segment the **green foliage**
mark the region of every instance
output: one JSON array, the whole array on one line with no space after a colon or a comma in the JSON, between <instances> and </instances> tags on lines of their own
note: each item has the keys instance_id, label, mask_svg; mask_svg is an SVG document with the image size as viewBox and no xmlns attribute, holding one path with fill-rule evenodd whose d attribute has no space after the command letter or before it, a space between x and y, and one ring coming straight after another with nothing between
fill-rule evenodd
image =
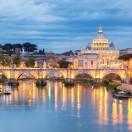
<instances>
[{"instance_id":1,"label":"green foliage","mask_svg":"<svg viewBox=\"0 0 132 132\"><path fill-rule=\"evenodd\" d=\"M18 48L22 51L22 49L23 47L25 51L30 52L35 52L33 51L37 50L37 45L33 44L29 42L25 42L27 43L21 44L17 43L19 44L13 44L9 43L1 45L0 46L4 51L4 53L9 54L10 55L15 53L15 49Z\"/></svg>"},{"instance_id":2,"label":"green foliage","mask_svg":"<svg viewBox=\"0 0 132 132\"><path fill-rule=\"evenodd\" d=\"M43 87L47 85L46 81L42 79L40 79L36 81L36 86L39 87Z\"/></svg>"},{"instance_id":3,"label":"green foliage","mask_svg":"<svg viewBox=\"0 0 132 132\"><path fill-rule=\"evenodd\" d=\"M5 83L7 81L7 77L3 75L1 75L0 78L0 83Z\"/></svg>"},{"instance_id":4,"label":"green foliage","mask_svg":"<svg viewBox=\"0 0 132 132\"><path fill-rule=\"evenodd\" d=\"M23 44L23 48L24 46L25 51L30 52L35 52L33 51L37 50L37 46L34 44L32 44L28 42L27 42Z\"/></svg>"},{"instance_id":5,"label":"green foliage","mask_svg":"<svg viewBox=\"0 0 132 132\"><path fill-rule=\"evenodd\" d=\"M15 55L13 58L13 64L14 64L18 67L19 66L21 62L21 58L20 55Z\"/></svg>"},{"instance_id":6,"label":"green foliage","mask_svg":"<svg viewBox=\"0 0 132 132\"><path fill-rule=\"evenodd\" d=\"M0 64L4 66L10 66L11 62L11 58L8 56L0 55Z\"/></svg>"},{"instance_id":7,"label":"green foliage","mask_svg":"<svg viewBox=\"0 0 132 132\"><path fill-rule=\"evenodd\" d=\"M74 55L73 51L71 50L63 53L61 54L67 56Z\"/></svg>"},{"instance_id":8,"label":"green foliage","mask_svg":"<svg viewBox=\"0 0 132 132\"><path fill-rule=\"evenodd\" d=\"M32 69L35 65L35 60L33 56L30 56L26 62L26 66L28 67L32 67Z\"/></svg>"},{"instance_id":9,"label":"green foliage","mask_svg":"<svg viewBox=\"0 0 132 132\"><path fill-rule=\"evenodd\" d=\"M107 86L109 85L109 81L108 80L104 80L103 83L106 87Z\"/></svg>"},{"instance_id":10,"label":"green foliage","mask_svg":"<svg viewBox=\"0 0 132 132\"><path fill-rule=\"evenodd\" d=\"M119 59L127 61L128 60L131 58L132 58L132 54L125 54L127 55L123 55L119 57Z\"/></svg>"},{"instance_id":11,"label":"green foliage","mask_svg":"<svg viewBox=\"0 0 132 132\"><path fill-rule=\"evenodd\" d=\"M91 79L81 79L81 82L89 84L93 84L93 80Z\"/></svg>"},{"instance_id":12,"label":"green foliage","mask_svg":"<svg viewBox=\"0 0 132 132\"><path fill-rule=\"evenodd\" d=\"M41 49L43 50L39 50L39 54L43 54L41 55L45 54L45 49Z\"/></svg>"},{"instance_id":13,"label":"green foliage","mask_svg":"<svg viewBox=\"0 0 132 132\"><path fill-rule=\"evenodd\" d=\"M3 44L3 48L6 52L7 53L10 55L13 53L12 48L13 50L13 45L9 43L8 43L4 45Z\"/></svg>"},{"instance_id":14,"label":"green foliage","mask_svg":"<svg viewBox=\"0 0 132 132\"><path fill-rule=\"evenodd\" d=\"M65 81L64 83L65 87L70 87L74 86L74 82L69 82Z\"/></svg>"},{"instance_id":15,"label":"green foliage","mask_svg":"<svg viewBox=\"0 0 132 132\"><path fill-rule=\"evenodd\" d=\"M62 60L58 62L60 68L68 68L68 66L72 63L65 60Z\"/></svg>"},{"instance_id":16,"label":"green foliage","mask_svg":"<svg viewBox=\"0 0 132 132\"><path fill-rule=\"evenodd\" d=\"M110 89L112 89L116 90L117 88L120 84L114 81L105 80L103 83L104 85L105 86Z\"/></svg>"}]
</instances>

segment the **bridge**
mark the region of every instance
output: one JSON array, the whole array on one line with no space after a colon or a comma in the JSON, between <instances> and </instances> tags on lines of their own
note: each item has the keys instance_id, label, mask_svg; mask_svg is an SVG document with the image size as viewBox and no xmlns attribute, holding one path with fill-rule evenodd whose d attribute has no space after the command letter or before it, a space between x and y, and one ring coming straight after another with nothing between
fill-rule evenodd
<instances>
[{"instance_id":1,"label":"bridge","mask_svg":"<svg viewBox=\"0 0 132 132\"><path fill-rule=\"evenodd\" d=\"M59 78L63 77L64 78L72 78L72 79L76 78L76 76L80 74L84 74L84 73L89 75L94 79L101 79L106 78L104 77L112 73L118 75L121 79L125 81L125 80L129 80L129 75L127 70L123 69L73 69L57 68L51 68L53 69L47 68L48 69L40 68L3 68L1 69L0 70L0 75L4 75L5 76L9 79L16 79L25 78L23 77L28 78L32 78L36 79L43 78L55 78L53 77Z\"/></svg>"}]
</instances>

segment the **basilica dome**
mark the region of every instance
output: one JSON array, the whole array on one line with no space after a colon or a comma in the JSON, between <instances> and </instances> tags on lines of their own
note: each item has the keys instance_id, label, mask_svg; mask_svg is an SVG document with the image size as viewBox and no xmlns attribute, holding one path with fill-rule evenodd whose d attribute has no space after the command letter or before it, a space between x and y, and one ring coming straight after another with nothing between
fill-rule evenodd
<instances>
[{"instance_id":1,"label":"basilica dome","mask_svg":"<svg viewBox=\"0 0 132 132\"><path fill-rule=\"evenodd\" d=\"M101 49L105 49L110 47L109 42L109 41L105 36L103 32L102 27L99 27L99 28L98 32L96 36L93 40L92 43L91 48Z\"/></svg>"}]
</instances>

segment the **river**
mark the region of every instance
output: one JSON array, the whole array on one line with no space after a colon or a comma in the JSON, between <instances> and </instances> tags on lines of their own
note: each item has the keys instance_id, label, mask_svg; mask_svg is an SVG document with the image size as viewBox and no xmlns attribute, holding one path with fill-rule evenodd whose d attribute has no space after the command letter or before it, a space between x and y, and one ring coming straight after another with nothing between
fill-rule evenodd
<instances>
[{"instance_id":1,"label":"river","mask_svg":"<svg viewBox=\"0 0 132 132\"><path fill-rule=\"evenodd\" d=\"M72 88L65 88L62 82L58 82L48 81L47 86L43 89L35 87L35 83L34 79L29 81L19 81L20 84L18 88L11 88L11 95L0 96L0 132L118 132L116 131L123 132L132 131L132 99L120 101L120 100L113 99L112 95L103 87L97 88L93 88L85 85L77 84Z\"/></svg>"}]
</instances>

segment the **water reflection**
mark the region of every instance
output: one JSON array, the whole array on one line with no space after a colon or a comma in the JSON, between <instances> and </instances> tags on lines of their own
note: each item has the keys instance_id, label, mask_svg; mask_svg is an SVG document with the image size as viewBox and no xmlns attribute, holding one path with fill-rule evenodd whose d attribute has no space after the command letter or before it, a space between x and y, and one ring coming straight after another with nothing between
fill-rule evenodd
<instances>
[{"instance_id":1,"label":"water reflection","mask_svg":"<svg viewBox=\"0 0 132 132\"><path fill-rule=\"evenodd\" d=\"M93 89L92 94L93 101L94 107L97 107L98 111L98 123L101 124L107 124L108 122L108 106L109 104L108 97L107 93L108 94L105 88L101 87L102 88L97 88Z\"/></svg>"},{"instance_id":2,"label":"water reflection","mask_svg":"<svg viewBox=\"0 0 132 132\"><path fill-rule=\"evenodd\" d=\"M128 127L131 132L132 130L132 99L129 99L128 104Z\"/></svg>"},{"instance_id":3,"label":"water reflection","mask_svg":"<svg viewBox=\"0 0 132 132\"><path fill-rule=\"evenodd\" d=\"M41 105L47 108L51 109L55 112L61 111L65 112L65 111L69 112L70 115L75 117L79 119L83 117L87 118L89 113L88 114L89 109L92 109L94 114L91 117L96 120L96 121L99 126L104 125L108 125L110 122L113 126L122 125L125 123L128 125L128 129L132 132L132 98L127 101L116 100L112 98L111 94L103 87L97 88L92 88L84 85L78 84L74 85L76 86L72 88L67 88L62 84L64 83L58 82L48 81L47 86L44 88L37 88L34 80L29 80L31 81L20 81L20 84L18 88L12 88L12 92L11 95L5 96L0 96L0 104L5 106L9 106L9 105L13 107L15 106L22 107L20 106L25 106L29 107L38 105L41 106ZM84 115L84 111L86 111L86 115ZM5 86L0 86L0 87L4 87Z\"/></svg>"},{"instance_id":4,"label":"water reflection","mask_svg":"<svg viewBox=\"0 0 132 132\"><path fill-rule=\"evenodd\" d=\"M128 129L131 130L132 130L132 99L127 100L129 101L124 101L113 99L110 94L110 93L107 92L105 88L101 87L102 88L93 89L92 93L92 97L93 107L96 107L98 111L98 123L101 125L108 125L111 121L114 126L121 124L119 125L123 125L124 122L125 124L127 119L128 121ZM128 104L128 109L127 107Z\"/></svg>"}]
</instances>

